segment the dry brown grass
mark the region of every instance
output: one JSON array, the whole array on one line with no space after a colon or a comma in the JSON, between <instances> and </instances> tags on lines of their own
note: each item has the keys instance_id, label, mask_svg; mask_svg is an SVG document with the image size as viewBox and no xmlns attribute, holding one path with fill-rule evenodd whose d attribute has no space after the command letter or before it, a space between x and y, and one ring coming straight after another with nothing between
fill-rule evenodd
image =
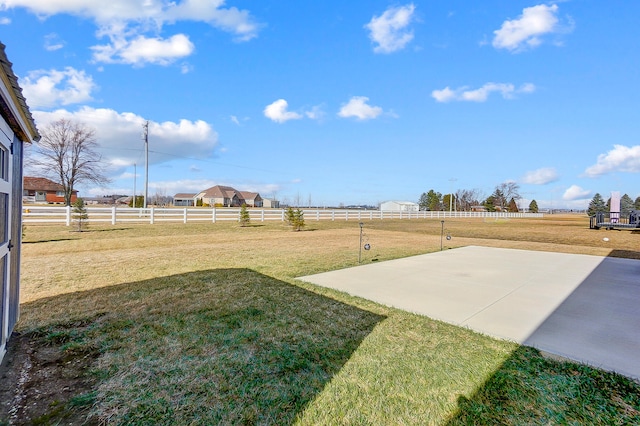
<instances>
[{"instance_id":1,"label":"dry brown grass","mask_svg":"<svg viewBox=\"0 0 640 426\"><path fill-rule=\"evenodd\" d=\"M300 424L475 424L519 424L510 420L533 414L542 424L584 423L585 418L604 425L623 415L628 421L640 407L637 387L614 375L549 361L536 352L429 319L297 281L293 277L357 265L360 227L356 221L326 222L308 221L304 232L292 232L282 223L253 224L244 228L232 223L93 226L81 234L59 226L28 226L23 251L20 331L64 343L64 351L95 354L99 382L88 398L98 419L112 419L115 424L227 424L236 423L291 424L295 417ZM538 220L485 221L476 219L447 219L443 227L454 239L444 242L445 249L473 245L640 258L640 237L637 232L588 230L588 218L577 216L549 216ZM373 248L362 252L363 264L440 250L441 220L364 221L364 238ZM627 408L615 400L609 402L610 388L618 389ZM491 414L490 421L477 420L476 413Z\"/></svg>"},{"instance_id":2,"label":"dry brown grass","mask_svg":"<svg viewBox=\"0 0 640 426\"><path fill-rule=\"evenodd\" d=\"M319 222L307 221L307 231L291 232L281 223L268 223L241 228L236 224L177 224L133 225L118 227L92 227L86 233L71 232L68 228L56 226L27 226L23 252L21 301L26 302L59 294L201 270L223 268L249 268L268 275L285 278L356 265L358 257L359 229L357 222ZM547 216L543 219L513 219L505 221L474 219L447 219L443 228L453 236L451 241L444 240L445 248L473 245L606 256L640 258L640 236L637 231L588 230L588 218L575 215L562 216ZM363 252L363 262L379 261L440 250L440 220L386 220L364 222L365 239L373 249Z\"/></svg>"}]
</instances>

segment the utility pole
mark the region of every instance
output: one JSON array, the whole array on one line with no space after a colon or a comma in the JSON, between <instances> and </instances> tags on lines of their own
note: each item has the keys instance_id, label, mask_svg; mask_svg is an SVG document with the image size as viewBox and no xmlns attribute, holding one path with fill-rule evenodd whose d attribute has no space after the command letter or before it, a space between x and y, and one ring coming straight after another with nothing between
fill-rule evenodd
<instances>
[{"instance_id":1,"label":"utility pole","mask_svg":"<svg viewBox=\"0 0 640 426\"><path fill-rule=\"evenodd\" d=\"M148 122L147 120L143 127L144 131L143 136L144 134L145 152L145 181L144 202L143 206L146 210L147 207L148 193L148 170L149 166L148 161Z\"/></svg>"},{"instance_id":2,"label":"utility pole","mask_svg":"<svg viewBox=\"0 0 640 426\"><path fill-rule=\"evenodd\" d=\"M453 212L453 182L457 181L457 179L455 178L450 178L449 181L451 182L450 187L450 202L449 211L452 212Z\"/></svg>"},{"instance_id":3,"label":"utility pole","mask_svg":"<svg viewBox=\"0 0 640 426\"><path fill-rule=\"evenodd\" d=\"M133 191L132 208L135 208L136 206L136 188L137 174L137 170L136 163L134 163L134 182Z\"/></svg>"}]
</instances>

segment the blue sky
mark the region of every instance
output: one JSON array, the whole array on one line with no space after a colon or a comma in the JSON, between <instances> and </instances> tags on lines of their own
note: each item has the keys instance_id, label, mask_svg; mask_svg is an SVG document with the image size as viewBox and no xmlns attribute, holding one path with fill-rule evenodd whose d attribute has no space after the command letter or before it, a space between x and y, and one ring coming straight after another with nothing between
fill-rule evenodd
<instances>
[{"instance_id":1,"label":"blue sky","mask_svg":"<svg viewBox=\"0 0 640 426\"><path fill-rule=\"evenodd\" d=\"M552 2L520 1L336 1L110 0L106 3L89 0L0 0L0 35L39 128L61 117L78 120L94 128L112 181L106 188L79 187L83 196L133 192L135 162L138 194L142 191L144 175L143 124L149 120L149 195L196 192L219 183L304 205L375 204L388 200L417 201L429 188L444 193L461 189L478 189L487 197L502 181L518 182L524 205L534 198L541 207L584 208L597 191L607 198L612 190L640 197L640 25L640 2L581 0Z\"/></svg>"}]
</instances>

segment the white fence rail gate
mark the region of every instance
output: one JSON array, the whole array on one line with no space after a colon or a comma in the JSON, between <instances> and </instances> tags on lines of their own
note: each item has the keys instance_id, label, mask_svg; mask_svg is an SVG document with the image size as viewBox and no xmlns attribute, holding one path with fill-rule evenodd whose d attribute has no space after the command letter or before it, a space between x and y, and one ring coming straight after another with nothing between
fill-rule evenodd
<instances>
[{"instance_id":1,"label":"white fence rail gate","mask_svg":"<svg viewBox=\"0 0 640 426\"><path fill-rule=\"evenodd\" d=\"M153 224L166 222L183 223L208 222L213 223L239 221L240 208L140 208L118 207L87 207L88 223L109 223L113 225L120 223L144 223ZM413 212L368 210L328 209L307 209L302 209L306 221L335 220L365 220L471 218L543 218L543 213L472 212L421 211ZM34 206L24 205L23 210L23 224L64 224L69 227L73 221L73 212L71 207ZM286 209L268 209L250 208L248 210L251 222L279 221L284 222L286 218Z\"/></svg>"}]
</instances>

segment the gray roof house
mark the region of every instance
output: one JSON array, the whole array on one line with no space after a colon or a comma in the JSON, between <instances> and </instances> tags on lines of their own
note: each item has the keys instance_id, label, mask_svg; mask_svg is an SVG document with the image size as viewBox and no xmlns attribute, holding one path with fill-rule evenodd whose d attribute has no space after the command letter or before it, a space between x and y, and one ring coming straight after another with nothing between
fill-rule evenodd
<instances>
[{"instance_id":1,"label":"gray roof house","mask_svg":"<svg viewBox=\"0 0 640 426\"><path fill-rule=\"evenodd\" d=\"M196 194L192 193L179 193L174 195L173 200L173 205L176 206L181 206L185 207L194 206L195 204L195 198Z\"/></svg>"},{"instance_id":2,"label":"gray roof house","mask_svg":"<svg viewBox=\"0 0 640 426\"><path fill-rule=\"evenodd\" d=\"M240 191L240 194L245 203L248 207L263 207L263 200L259 194L257 193L245 191Z\"/></svg>"},{"instance_id":3,"label":"gray roof house","mask_svg":"<svg viewBox=\"0 0 640 426\"><path fill-rule=\"evenodd\" d=\"M240 192L231 187L225 186L217 185L196 194L195 199L202 199L202 203L212 206L235 207L241 206L244 202L241 196Z\"/></svg>"}]
</instances>

